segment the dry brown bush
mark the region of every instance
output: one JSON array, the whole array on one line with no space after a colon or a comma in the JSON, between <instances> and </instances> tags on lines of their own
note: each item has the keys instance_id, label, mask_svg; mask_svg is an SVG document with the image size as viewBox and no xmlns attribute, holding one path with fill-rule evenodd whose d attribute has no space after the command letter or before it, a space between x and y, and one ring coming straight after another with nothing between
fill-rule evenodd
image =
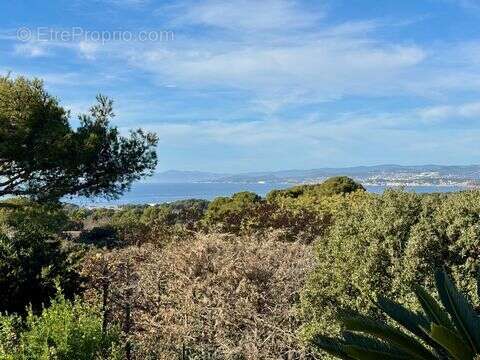
<instances>
[{"instance_id":1,"label":"dry brown bush","mask_svg":"<svg viewBox=\"0 0 480 360\"><path fill-rule=\"evenodd\" d=\"M195 351L210 351L215 353L219 359L288 359L301 358L305 355L295 333L301 323L296 305L307 274L313 267L313 258L309 245L276 241L274 237L266 238L240 237L213 234L198 236L194 239L160 249L150 246L134 247L93 254L85 261L84 274L90 279L88 296L101 296L105 290L108 321L119 321L130 335L134 348L132 358L174 359L178 350L183 345Z\"/></svg>"}]
</instances>

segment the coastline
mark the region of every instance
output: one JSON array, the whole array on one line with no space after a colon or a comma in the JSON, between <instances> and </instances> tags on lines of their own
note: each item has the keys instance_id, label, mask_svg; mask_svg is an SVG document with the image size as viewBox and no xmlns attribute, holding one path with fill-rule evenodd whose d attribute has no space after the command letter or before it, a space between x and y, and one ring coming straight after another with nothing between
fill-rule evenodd
<instances>
[{"instance_id":1,"label":"coastline","mask_svg":"<svg viewBox=\"0 0 480 360\"><path fill-rule=\"evenodd\" d=\"M236 192L247 191L254 192L261 196L265 196L269 192L276 189L283 189L302 184L298 183L294 184L290 183L245 183L192 182L188 183L139 183L132 187L132 189L119 199L107 200L99 198L95 199L75 198L68 198L63 200L65 202L84 207L91 208L115 208L127 205L153 205L191 199L195 199L212 200L217 197L224 196L230 196ZM459 184L441 184L437 185L425 184L393 184L389 185L369 183L362 183L366 188L367 191L374 193L381 193L387 189L403 189L404 191L421 193L450 192L455 192L475 189Z\"/></svg>"}]
</instances>

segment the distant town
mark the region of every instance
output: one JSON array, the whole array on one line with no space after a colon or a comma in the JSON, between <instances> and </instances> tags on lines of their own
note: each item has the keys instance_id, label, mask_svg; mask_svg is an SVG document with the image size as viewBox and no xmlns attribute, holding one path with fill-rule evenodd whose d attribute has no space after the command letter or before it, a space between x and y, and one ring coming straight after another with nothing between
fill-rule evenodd
<instances>
[{"instance_id":1,"label":"distant town","mask_svg":"<svg viewBox=\"0 0 480 360\"><path fill-rule=\"evenodd\" d=\"M196 183L207 182L230 183L284 183L288 184L309 183L318 183L331 176L345 175L351 177L365 185L370 186L408 187L413 186L453 186L469 188L475 188L480 186L480 165L451 166L433 165L404 166L400 165L380 165L376 166L365 166L342 168L322 168L306 170L290 170L267 172L256 172L236 174L213 173L196 171L182 171L174 170L158 173L152 178L150 182L171 183Z\"/></svg>"}]
</instances>

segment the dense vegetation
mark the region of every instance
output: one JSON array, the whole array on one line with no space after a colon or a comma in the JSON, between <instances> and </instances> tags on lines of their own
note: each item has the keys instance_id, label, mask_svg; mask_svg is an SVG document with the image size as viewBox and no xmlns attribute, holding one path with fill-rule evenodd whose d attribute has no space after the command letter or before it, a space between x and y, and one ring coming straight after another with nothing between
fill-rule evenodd
<instances>
[{"instance_id":1,"label":"dense vegetation","mask_svg":"<svg viewBox=\"0 0 480 360\"><path fill-rule=\"evenodd\" d=\"M190 201L189 205L195 208L196 219L187 225L182 212L174 209L185 207L184 202L152 207L127 207L117 210L93 210L77 209L70 213L83 212L86 225L91 228L94 221L111 226L111 235L124 252L122 258L135 249L124 245L145 244L183 258L192 268L192 286L198 286L196 294L207 294L206 290L201 288L202 276L208 281L208 289L218 294L228 281L235 281L236 286L249 279L247 274L235 280L239 270L231 269L225 265L232 256L237 262L244 259L243 251L253 243L266 244L262 251L256 251L258 266L276 266L275 244L286 246L301 246L295 256L277 255L294 268L307 259L308 268L294 282L294 295L288 305L294 320L295 330L288 330L296 336L288 351L302 354L309 353L305 346L318 334L338 334L341 329L335 317L338 309L349 309L384 320L384 316L370 300L384 295L415 310L421 309L412 292L413 285L424 285L428 291L434 291L433 272L438 266L445 266L472 301L478 302L475 279L478 266L480 203L480 192L472 191L450 194L417 194L390 190L381 195L370 194L360 189L349 193L333 193L323 196L303 194L294 198L287 196L263 199L251 193L241 193L228 198L218 198L206 207L204 202ZM223 327L224 338L216 334L199 341L194 329L186 326L177 330L177 338L173 341L170 331L168 341L160 337L158 343L174 343L201 344L205 348L229 354L243 347L250 349L241 354L247 358L259 358L248 354L257 351L267 351L265 358L274 357L285 350L253 350L239 339L235 345L229 344ZM216 244L212 251L222 244L222 265L215 264L217 255L199 254L198 245L204 250L210 246L212 241ZM247 335L249 331L260 332L256 327L241 326L242 322L256 315L256 311L244 314L245 319L237 318L236 323ZM211 329L210 320L195 307L194 313L202 317L197 324L203 329ZM275 277L270 274L262 292L266 294L275 286ZM176 260L168 282L185 271L177 267L181 262ZM222 276L232 276L232 280L217 280L216 270L222 268L227 272ZM228 254L226 247L241 244L242 248L234 248L236 256ZM202 273L198 258L202 259L208 273ZM205 299L200 301L204 309L213 309ZM129 232L133 224L146 230ZM89 244L106 242L101 236ZM248 301L238 292L237 301ZM174 318L175 310L163 308ZM171 287L166 296L174 296ZM230 304L233 300L224 298L225 304ZM193 308L185 304L182 311ZM191 275L180 275L185 281ZM296 285L306 282L301 289ZM141 270L140 262L134 267ZM289 282L285 281L284 285L287 289ZM186 288L184 282L179 288Z\"/></svg>"},{"instance_id":2,"label":"dense vegetation","mask_svg":"<svg viewBox=\"0 0 480 360\"><path fill-rule=\"evenodd\" d=\"M130 358L171 358L183 350L186 354L236 359L321 357L310 344L318 336L340 334L342 329L335 317L339 309L348 309L379 320L386 319L371 300L386 296L415 311L421 308L412 291L413 285L421 285L434 294L433 272L437 267L444 266L472 301L478 304L475 279L478 268L480 192L472 191L450 194L417 194L390 190L381 195L371 194L359 189L348 193L331 193L327 195L269 196L265 199L250 193L242 193L208 202L201 200L182 201L154 206L127 206L116 209L87 209L70 205L52 209L32 206L19 209L4 209L3 228L22 229L22 221L36 227L51 226L43 232L56 234L59 254L46 248L51 257L33 255L29 260L45 269L40 260L53 264L48 268L65 270L52 277L26 277L29 286L43 286L43 300L27 297L21 304L22 309L29 301L36 309L56 292L56 281L62 281L65 293L70 299L74 294L71 284L82 282L82 292L75 294L98 308L104 329L117 328L121 330L122 350L129 349ZM30 238L24 246L35 247L41 237ZM24 273L26 259L15 264L18 273ZM16 309L3 304L3 310L21 311L20 305ZM5 275L3 284L17 283Z\"/></svg>"},{"instance_id":3,"label":"dense vegetation","mask_svg":"<svg viewBox=\"0 0 480 360\"><path fill-rule=\"evenodd\" d=\"M475 281L480 258L480 190L446 194L418 194L389 190L380 195L367 193L361 185L346 177L334 177L320 184L303 185L271 192L264 198L248 191L210 201L190 200L152 206L124 206L114 209L90 209L59 203L59 197L72 194L117 196L129 187L131 182L148 173L156 163L154 135L139 131L126 138L107 122L112 115L111 102L102 96L76 131L69 128L67 111L34 80L2 78L0 82L0 171L0 194L22 195L1 200L0 211L0 359L176 359L328 359L316 340L339 337L347 324L336 321L339 310L353 312L387 329L395 325L383 306L389 298L405 315L425 309L412 290L422 285L424 295L441 302L450 313L441 293L437 297L433 273L442 266L463 291L464 303L472 302L471 314L480 307ZM392 347L377 331L372 344ZM64 149L77 154L65 158ZM344 345L353 339L342 337Z\"/></svg>"},{"instance_id":4,"label":"dense vegetation","mask_svg":"<svg viewBox=\"0 0 480 360\"><path fill-rule=\"evenodd\" d=\"M478 302L475 280L479 264L479 209L480 192L474 191L444 195L418 195L395 191L388 191L380 196L363 193L355 193L340 200L335 215L335 221L326 237L316 243L317 267L310 277L302 298L304 308L313 314L312 320L304 330L304 336L308 337L315 333L338 331L339 327L333 317L337 308L346 308L372 315L378 314L370 299L382 294L414 309L420 309L411 291L413 285L423 285L433 291L432 273L435 268L445 266L471 298Z\"/></svg>"},{"instance_id":5,"label":"dense vegetation","mask_svg":"<svg viewBox=\"0 0 480 360\"><path fill-rule=\"evenodd\" d=\"M65 299L62 295L57 294L48 308L42 310L38 315L30 310L25 318L14 315L8 315L0 316L0 358L5 360L50 359L68 360L75 359L81 360L102 359L123 359L124 354L121 342L119 329L113 326L104 332L102 328L102 320L98 306L93 307L79 300L72 302Z\"/></svg>"}]
</instances>

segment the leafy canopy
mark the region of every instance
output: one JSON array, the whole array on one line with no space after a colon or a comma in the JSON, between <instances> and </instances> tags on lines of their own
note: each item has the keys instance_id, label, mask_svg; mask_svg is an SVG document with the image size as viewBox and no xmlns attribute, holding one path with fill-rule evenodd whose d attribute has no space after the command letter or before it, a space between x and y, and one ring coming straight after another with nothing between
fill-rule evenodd
<instances>
[{"instance_id":1,"label":"leafy canopy","mask_svg":"<svg viewBox=\"0 0 480 360\"><path fill-rule=\"evenodd\" d=\"M109 120L114 117L112 100L100 95L97 98L98 103L91 108L89 114L80 116L80 125L75 131L69 124L69 112L60 105L57 99L47 93L41 81L37 79L31 80L21 77L14 79L7 77L0 77L0 196L26 196L36 200L56 200L63 196L72 195L117 197L130 187L132 182L150 174L156 166L157 160L155 148L157 141L156 135L138 130L132 131L128 137L121 136L117 128L110 126Z\"/></svg>"},{"instance_id":2,"label":"leafy canopy","mask_svg":"<svg viewBox=\"0 0 480 360\"><path fill-rule=\"evenodd\" d=\"M273 190L267 194L266 199L270 202L277 202L283 199L293 199L305 197L315 198L324 197L340 194L346 194L360 190L361 191L365 191L364 187L350 178L345 176L336 176L329 178L322 183L310 185L299 185L283 190Z\"/></svg>"}]
</instances>

